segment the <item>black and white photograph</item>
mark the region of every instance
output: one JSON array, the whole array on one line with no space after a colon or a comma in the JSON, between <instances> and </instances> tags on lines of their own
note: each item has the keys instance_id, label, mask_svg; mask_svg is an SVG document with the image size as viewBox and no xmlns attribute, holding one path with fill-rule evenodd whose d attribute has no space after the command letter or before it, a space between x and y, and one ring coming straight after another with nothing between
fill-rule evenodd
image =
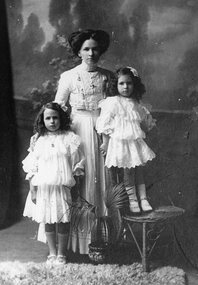
<instances>
[{"instance_id":1,"label":"black and white photograph","mask_svg":"<svg viewBox=\"0 0 198 285\"><path fill-rule=\"evenodd\" d=\"M198 1L192 0L1 0L0 5L0 32L1 36L0 53L0 154L0 284L5 285L75 285L198 285Z\"/></svg>"}]
</instances>

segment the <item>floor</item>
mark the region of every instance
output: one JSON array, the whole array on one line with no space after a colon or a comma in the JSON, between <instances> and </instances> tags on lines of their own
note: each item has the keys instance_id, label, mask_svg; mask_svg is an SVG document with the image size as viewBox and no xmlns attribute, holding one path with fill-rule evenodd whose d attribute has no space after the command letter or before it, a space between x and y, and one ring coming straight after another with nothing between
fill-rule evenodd
<instances>
[{"instance_id":1,"label":"floor","mask_svg":"<svg viewBox=\"0 0 198 285\"><path fill-rule=\"evenodd\" d=\"M37 224L26 218L23 218L18 222L5 229L0 230L0 262L7 261L16 261L25 262L34 262L38 263L46 261L47 251L47 245L37 241L36 238ZM181 256L179 263L177 259L177 261L173 261L173 265L182 268L186 272L188 285L198 285L198 271L185 262L185 261Z\"/></svg>"},{"instance_id":2,"label":"floor","mask_svg":"<svg viewBox=\"0 0 198 285\"><path fill-rule=\"evenodd\" d=\"M48 253L46 244L37 241L36 238L37 224L26 218L22 218L20 221L16 222L10 226L0 230L0 262L7 261L11 261L30 262L45 262ZM177 253L175 257L172 253L172 260L169 264L183 269L186 273L187 277L188 285L198 285L198 271L187 262L181 253ZM198 256L196 257L196 252L198 252L198 232L197 228L198 220L198 216L196 220L191 223L187 222L185 224L185 232L182 232L183 236L186 236L186 232L189 237L188 244L192 245L192 250L191 252L198 260ZM29 144L29 138L32 132L28 129L19 129L19 135L20 155L19 162L23 159L27 153L26 149ZM20 182L20 187L25 188L19 193L23 196L27 196L27 185ZM76 262L82 262L81 257L75 257ZM17 197L17 193L14 199L14 207L15 205L15 199ZM23 177L22 182L24 178L24 173L20 173ZM24 202L25 197L22 197L21 200ZM164 262L164 257L160 259ZM197 231L193 233L192 229ZM185 239L184 243L187 241Z\"/></svg>"}]
</instances>

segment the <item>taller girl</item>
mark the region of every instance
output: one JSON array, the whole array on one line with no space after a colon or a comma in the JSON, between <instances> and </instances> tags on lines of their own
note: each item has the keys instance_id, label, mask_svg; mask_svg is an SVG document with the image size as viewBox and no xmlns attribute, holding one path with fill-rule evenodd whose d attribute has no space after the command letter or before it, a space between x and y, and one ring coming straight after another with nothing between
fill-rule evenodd
<instances>
[{"instance_id":1,"label":"taller girl","mask_svg":"<svg viewBox=\"0 0 198 285\"><path fill-rule=\"evenodd\" d=\"M117 87L118 95L104 100L100 103L101 113L97 121L96 127L99 134L103 134L103 143L100 148L103 155L106 156L105 164L110 170L112 181L117 182L117 177L124 175L123 176L125 185L129 198L131 212L136 213L140 213L140 211L150 211L152 208L147 199L145 185L142 172L142 166L155 157L154 153L143 140L146 136L143 128L148 131L155 126L155 121L147 109L142 105L140 101L145 90L145 88L136 70L130 67L119 68L116 73L117 77Z\"/></svg>"}]
</instances>

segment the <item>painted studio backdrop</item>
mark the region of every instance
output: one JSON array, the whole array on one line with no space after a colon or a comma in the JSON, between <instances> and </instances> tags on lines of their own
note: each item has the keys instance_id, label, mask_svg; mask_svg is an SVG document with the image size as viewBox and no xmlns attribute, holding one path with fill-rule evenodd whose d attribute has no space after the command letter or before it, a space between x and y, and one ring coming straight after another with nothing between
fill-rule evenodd
<instances>
[{"instance_id":1,"label":"painted studio backdrop","mask_svg":"<svg viewBox=\"0 0 198 285\"><path fill-rule=\"evenodd\" d=\"M61 40L73 31L85 28L103 29L111 33L111 46L101 61L102 65L114 70L121 65L129 65L137 68L147 88L146 98L155 109L166 109L171 110L175 109L184 110L191 108L191 103L189 99L193 92L197 93L198 88L197 84L198 72L197 66L198 62L198 44L198 2L194 0L146 0L112 0L108 1L102 0L97 1L89 0L45 0L41 1L35 0L6 0L9 25L10 41L11 45L14 76L15 97L29 98L32 88L41 88L42 84L57 74L54 67L56 58L65 59L63 69L69 69L71 64L67 47Z\"/></svg>"},{"instance_id":2,"label":"painted studio backdrop","mask_svg":"<svg viewBox=\"0 0 198 285\"><path fill-rule=\"evenodd\" d=\"M111 36L111 44L109 50L101 59L101 65L115 71L119 66L126 65L132 66L137 69L146 87L145 102L152 106L153 115L157 120L157 128L152 131L148 139L151 147L157 155L156 159L146 167L146 182L151 202L154 206L165 205L174 205L182 207L187 211L179 229L178 234L183 244L188 244L188 254L193 258L198 238L197 227L193 224L197 216L198 210L198 100L198 0L192 0L66 0L6 0L11 52L15 103L19 134L19 142L21 159L25 156L32 129L32 117L38 105L54 97L57 81L61 72L70 68L77 64L77 59L73 57L67 43L67 38L70 33L79 29L90 28L106 30ZM185 227L186 235L182 233ZM27 190L23 195L27 195Z\"/></svg>"}]
</instances>

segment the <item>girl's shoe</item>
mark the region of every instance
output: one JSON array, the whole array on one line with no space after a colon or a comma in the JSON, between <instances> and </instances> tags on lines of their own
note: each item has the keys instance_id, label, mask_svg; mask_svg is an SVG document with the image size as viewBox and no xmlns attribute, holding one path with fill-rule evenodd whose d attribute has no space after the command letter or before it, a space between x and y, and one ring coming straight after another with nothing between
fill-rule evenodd
<instances>
[{"instance_id":1,"label":"girl's shoe","mask_svg":"<svg viewBox=\"0 0 198 285\"><path fill-rule=\"evenodd\" d=\"M46 263L47 266L51 266L55 264L56 260L56 255L48 255Z\"/></svg>"},{"instance_id":2,"label":"girl's shoe","mask_svg":"<svg viewBox=\"0 0 198 285\"><path fill-rule=\"evenodd\" d=\"M144 198L140 200L140 205L143 212L148 212L153 210L151 206L146 198Z\"/></svg>"},{"instance_id":3,"label":"girl's shoe","mask_svg":"<svg viewBox=\"0 0 198 285\"><path fill-rule=\"evenodd\" d=\"M131 212L137 214L141 212L138 201L136 200L130 200L130 205L129 203L130 210Z\"/></svg>"},{"instance_id":4,"label":"girl's shoe","mask_svg":"<svg viewBox=\"0 0 198 285\"><path fill-rule=\"evenodd\" d=\"M66 256L62 255L58 255L56 258L55 264L58 265L65 265L66 263Z\"/></svg>"}]
</instances>

